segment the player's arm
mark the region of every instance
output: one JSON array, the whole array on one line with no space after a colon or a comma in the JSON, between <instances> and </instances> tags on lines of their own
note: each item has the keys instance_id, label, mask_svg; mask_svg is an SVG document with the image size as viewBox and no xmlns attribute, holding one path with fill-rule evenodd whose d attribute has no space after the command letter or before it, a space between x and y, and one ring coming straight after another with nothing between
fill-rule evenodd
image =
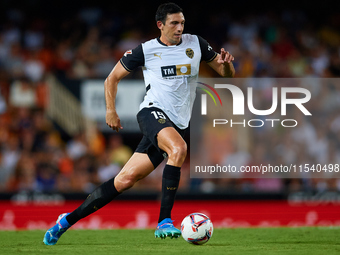
<instances>
[{"instance_id":1,"label":"player's arm","mask_svg":"<svg viewBox=\"0 0 340 255\"><path fill-rule=\"evenodd\" d=\"M212 68L219 74L223 77L234 77L235 75L235 70L232 62L234 59L234 58L229 52L224 50L224 48L222 48L221 51L221 53L216 56L212 61L208 62L208 65Z\"/></svg>"},{"instance_id":2,"label":"player's arm","mask_svg":"<svg viewBox=\"0 0 340 255\"><path fill-rule=\"evenodd\" d=\"M232 62L235 58L228 52L227 52L222 48L220 54L214 51L207 41L201 37L199 35L198 37L199 43L201 50L202 55L201 60L206 61L210 67L214 69L217 73L224 77L234 77L235 74L235 70L233 65Z\"/></svg>"},{"instance_id":3,"label":"player's arm","mask_svg":"<svg viewBox=\"0 0 340 255\"><path fill-rule=\"evenodd\" d=\"M118 84L122 78L128 75L131 71L140 66L144 65L144 57L142 47L142 45L138 45L135 49L126 51L123 56L113 69L107 78L104 83L104 87L106 106L106 122L109 127L118 132L119 130L123 128L120 123L120 120L115 108L115 102L117 91Z\"/></svg>"},{"instance_id":4,"label":"player's arm","mask_svg":"<svg viewBox=\"0 0 340 255\"><path fill-rule=\"evenodd\" d=\"M125 69L122 65L121 62L118 62L106 79L104 83L104 89L106 105L106 123L109 127L118 132L119 130L123 128L120 123L120 119L116 111L115 104L116 97L118 85L121 79L128 75L130 72Z\"/></svg>"}]
</instances>

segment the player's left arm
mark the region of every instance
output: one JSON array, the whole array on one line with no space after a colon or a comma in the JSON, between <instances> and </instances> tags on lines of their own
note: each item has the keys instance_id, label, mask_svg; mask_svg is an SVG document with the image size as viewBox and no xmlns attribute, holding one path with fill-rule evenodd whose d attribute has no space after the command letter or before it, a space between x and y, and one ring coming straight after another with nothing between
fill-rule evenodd
<instances>
[{"instance_id":1,"label":"player's left arm","mask_svg":"<svg viewBox=\"0 0 340 255\"><path fill-rule=\"evenodd\" d=\"M208 65L212 68L219 74L223 77L234 77L235 75L235 69L232 62L234 59L234 57L227 51L223 48L221 49L221 53L216 56L212 61L208 62Z\"/></svg>"}]
</instances>

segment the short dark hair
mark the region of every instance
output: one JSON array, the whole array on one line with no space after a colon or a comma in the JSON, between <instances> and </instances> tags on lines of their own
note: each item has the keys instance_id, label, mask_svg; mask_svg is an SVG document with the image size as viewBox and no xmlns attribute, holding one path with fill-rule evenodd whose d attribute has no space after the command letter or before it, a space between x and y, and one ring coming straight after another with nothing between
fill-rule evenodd
<instances>
[{"instance_id":1,"label":"short dark hair","mask_svg":"<svg viewBox=\"0 0 340 255\"><path fill-rule=\"evenodd\" d=\"M183 12L182 8L177 5L178 4L173 3L169 2L171 3L165 3L160 5L157 10L156 13L155 17L156 21L161 21L164 25L166 21L166 19L168 14L172 14L176 13Z\"/></svg>"}]
</instances>

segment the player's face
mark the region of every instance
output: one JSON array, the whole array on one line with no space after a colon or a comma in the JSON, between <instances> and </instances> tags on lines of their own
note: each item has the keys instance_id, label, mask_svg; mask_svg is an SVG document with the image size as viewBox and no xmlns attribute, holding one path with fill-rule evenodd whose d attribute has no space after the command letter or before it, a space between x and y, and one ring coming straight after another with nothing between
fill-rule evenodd
<instances>
[{"instance_id":1,"label":"player's face","mask_svg":"<svg viewBox=\"0 0 340 255\"><path fill-rule=\"evenodd\" d=\"M171 14L167 14L167 18L165 24L161 23L162 22L158 23L158 26L161 31L161 38L160 38L162 42L168 45L175 45L179 43L181 39L184 28L184 25L185 21L184 16L182 12L179 13Z\"/></svg>"}]
</instances>

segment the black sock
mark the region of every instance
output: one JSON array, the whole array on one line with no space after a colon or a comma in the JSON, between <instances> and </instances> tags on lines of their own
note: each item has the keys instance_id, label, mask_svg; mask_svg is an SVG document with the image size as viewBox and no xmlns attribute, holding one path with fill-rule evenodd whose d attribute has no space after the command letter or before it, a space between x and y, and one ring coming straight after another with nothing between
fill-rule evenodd
<instances>
[{"instance_id":1,"label":"black sock","mask_svg":"<svg viewBox=\"0 0 340 255\"><path fill-rule=\"evenodd\" d=\"M171 218L171 212L174 202L176 193L179 185L180 177L180 167L173 166L169 165L166 165L163 172L162 183L162 192L161 205L159 218L158 222L160 222L166 218Z\"/></svg>"},{"instance_id":2,"label":"black sock","mask_svg":"<svg viewBox=\"0 0 340 255\"><path fill-rule=\"evenodd\" d=\"M71 226L81 219L91 214L104 206L110 202L117 196L120 194L116 189L114 185L114 178L112 178L102 184L93 191L80 206L66 217L66 219Z\"/></svg>"}]
</instances>

